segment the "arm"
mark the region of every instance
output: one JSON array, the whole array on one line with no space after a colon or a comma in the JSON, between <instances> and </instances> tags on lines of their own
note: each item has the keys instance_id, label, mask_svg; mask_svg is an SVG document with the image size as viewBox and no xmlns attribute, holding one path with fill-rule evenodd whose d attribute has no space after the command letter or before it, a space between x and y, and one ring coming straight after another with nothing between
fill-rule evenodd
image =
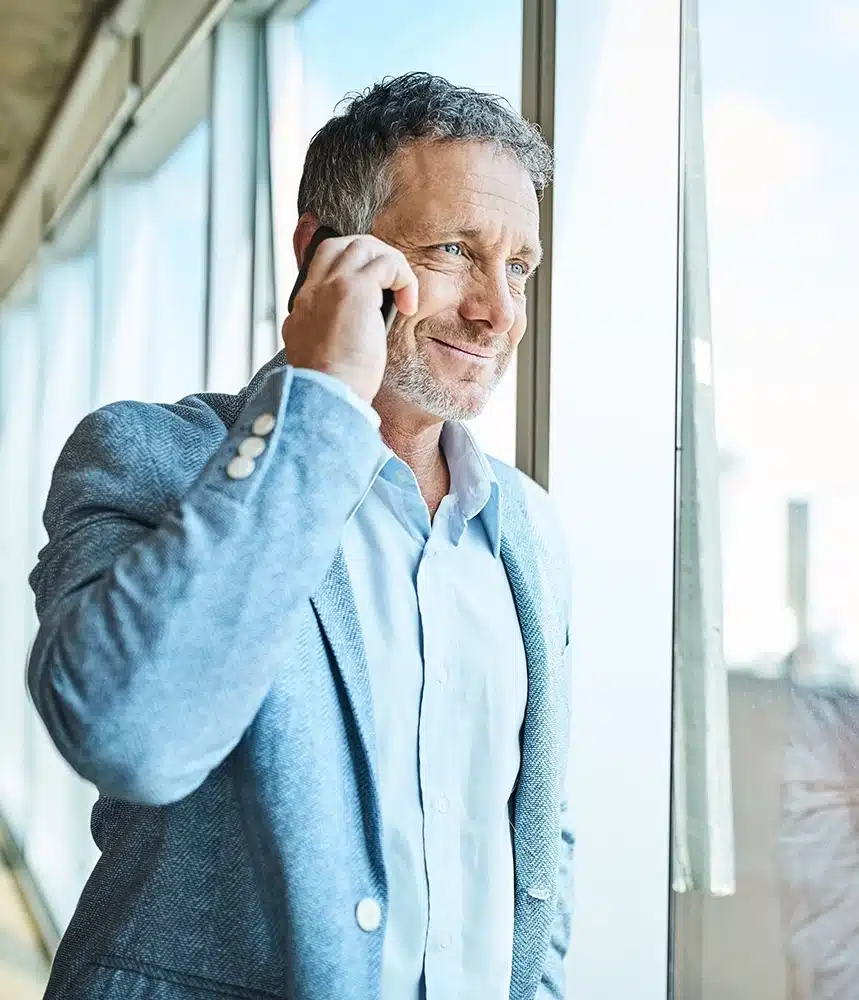
<instances>
[{"instance_id":1,"label":"arm","mask_svg":"<svg viewBox=\"0 0 859 1000\"><path fill-rule=\"evenodd\" d=\"M289 612L314 593L336 554L344 525L369 483L379 455L379 430L351 404L317 382L295 376L292 367L274 370L246 406L200 475L174 504L162 482L181 459L169 440L174 417L164 408L123 402L96 412L80 423L58 460L44 516L49 539L31 576L40 624L29 663L28 682L37 708L60 752L75 770L109 796L150 804L170 803L192 792L235 746L255 716L276 675L289 662ZM272 413L277 421L250 477L230 480L224 469L261 413Z\"/></svg>"}]
</instances>

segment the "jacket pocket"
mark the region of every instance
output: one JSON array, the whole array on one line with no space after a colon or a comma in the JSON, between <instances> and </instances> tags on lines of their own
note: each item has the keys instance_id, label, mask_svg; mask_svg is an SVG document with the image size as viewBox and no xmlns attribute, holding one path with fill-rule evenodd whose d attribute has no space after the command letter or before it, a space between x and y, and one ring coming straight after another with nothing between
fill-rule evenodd
<instances>
[{"instance_id":1,"label":"jacket pocket","mask_svg":"<svg viewBox=\"0 0 859 1000\"><path fill-rule=\"evenodd\" d=\"M72 992L58 995L63 1000L284 1000L283 995L214 980L191 973L168 968L132 957L111 954L98 957L91 962Z\"/></svg>"}]
</instances>

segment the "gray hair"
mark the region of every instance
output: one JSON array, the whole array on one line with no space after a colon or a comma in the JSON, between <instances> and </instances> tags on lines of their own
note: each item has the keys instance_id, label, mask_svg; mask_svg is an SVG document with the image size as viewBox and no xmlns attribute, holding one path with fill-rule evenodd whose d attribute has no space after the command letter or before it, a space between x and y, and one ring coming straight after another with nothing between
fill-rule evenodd
<instances>
[{"instance_id":1,"label":"gray hair","mask_svg":"<svg viewBox=\"0 0 859 1000\"><path fill-rule=\"evenodd\" d=\"M414 140L475 141L491 143L515 156L530 176L539 197L553 178L553 155L538 126L525 120L502 97L456 86L441 77L415 71L395 78L386 78L362 93L347 95L345 110L328 121L314 136L309 146L298 193L298 214L312 213L321 224L329 225L342 233L370 233L375 217L387 206L393 194L393 171L389 168L396 150Z\"/></svg>"}]
</instances>

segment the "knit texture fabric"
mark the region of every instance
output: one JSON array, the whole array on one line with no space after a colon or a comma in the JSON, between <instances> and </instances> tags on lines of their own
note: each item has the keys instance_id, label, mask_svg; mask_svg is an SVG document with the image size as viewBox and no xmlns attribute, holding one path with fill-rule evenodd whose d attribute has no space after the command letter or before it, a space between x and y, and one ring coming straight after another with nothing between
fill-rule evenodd
<instances>
[{"instance_id":1,"label":"knit texture fabric","mask_svg":"<svg viewBox=\"0 0 859 1000\"><path fill-rule=\"evenodd\" d=\"M92 833L102 853L57 954L45 1000L185 1000L215 996L256 1000L366 1000L378 997L387 894L377 787L371 691L358 614L341 547L344 525L375 471L379 433L351 404L310 380L295 379L281 352L237 395L200 394L170 405L117 402L84 418L57 462L44 516L49 539L31 576L40 626L28 666L29 689L52 738L66 760L101 792L92 817ZM572 836L568 828L564 790L568 733L569 580L561 537L545 493L522 474L493 459L502 494L501 552L517 608L529 669L520 774L511 804L515 866L515 914L511 1000L564 996L563 960L570 934ZM275 420L247 478L231 478L225 470L263 413ZM369 898L382 910L378 929L361 929L355 909Z\"/></svg>"}]
</instances>

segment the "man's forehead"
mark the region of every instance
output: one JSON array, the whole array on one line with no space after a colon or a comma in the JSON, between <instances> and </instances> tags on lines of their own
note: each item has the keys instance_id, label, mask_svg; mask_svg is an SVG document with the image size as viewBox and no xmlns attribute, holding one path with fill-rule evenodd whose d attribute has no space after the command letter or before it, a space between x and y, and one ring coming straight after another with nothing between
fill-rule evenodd
<instances>
[{"instance_id":1,"label":"man's forehead","mask_svg":"<svg viewBox=\"0 0 859 1000\"><path fill-rule=\"evenodd\" d=\"M533 201L536 212L536 196L530 176L512 153L486 143L446 141L411 142L396 153L395 170L401 183L424 190L434 189L438 192L485 195L527 203Z\"/></svg>"},{"instance_id":2,"label":"man's forehead","mask_svg":"<svg viewBox=\"0 0 859 1000\"><path fill-rule=\"evenodd\" d=\"M485 149L470 150L452 148L455 144L425 144L413 151L406 148L398 164L394 212L402 217L411 233L436 236L441 228L448 235L455 230L465 237L483 239L502 230L509 230L509 235L536 249L539 229L539 207L533 184L527 173L512 156ZM456 144L465 147L477 144Z\"/></svg>"}]
</instances>

